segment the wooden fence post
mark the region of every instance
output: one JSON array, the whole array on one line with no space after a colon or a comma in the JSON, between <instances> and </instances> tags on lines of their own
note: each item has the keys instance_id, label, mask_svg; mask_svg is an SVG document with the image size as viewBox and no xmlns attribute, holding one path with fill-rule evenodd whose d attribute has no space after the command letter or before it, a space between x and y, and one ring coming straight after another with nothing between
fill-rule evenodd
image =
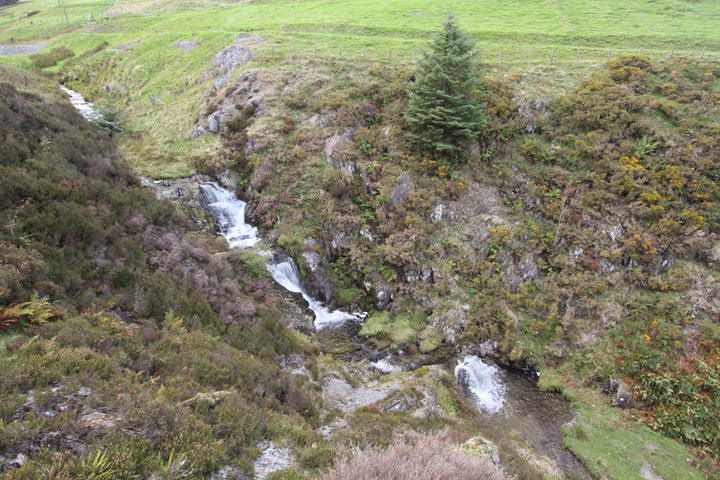
<instances>
[{"instance_id":1,"label":"wooden fence post","mask_svg":"<svg viewBox=\"0 0 720 480\"><path fill-rule=\"evenodd\" d=\"M316 57L317 55L317 42L314 42L314 53Z\"/></svg>"},{"instance_id":2,"label":"wooden fence post","mask_svg":"<svg viewBox=\"0 0 720 480\"><path fill-rule=\"evenodd\" d=\"M552 64L554 59L555 51L555 49L553 49L551 57L550 64Z\"/></svg>"},{"instance_id":3,"label":"wooden fence post","mask_svg":"<svg viewBox=\"0 0 720 480\"><path fill-rule=\"evenodd\" d=\"M526 55L526 64L529 60L529 54L530 50L528 47Z\"/></svg>"},{"instance_id":4,"label":"wooden fence post","mask_svg":"<svg viewBox=\"0 0 720 480\"><path fill-rule=\"evenodd\" d=\"M365 61L366 57L366 47L363 47L363 58Z\"/></svg>"},{"instance_id":5,"label":"wooden fence post","mask_svg":"<svg viewBox=\"0 0 720 480\"><path fill-rule=\"evenodd\" d=\"M276 55L275 54L274 52L275 48L274 50L274 44L272 47L272 56Z\"/></svg>"},{"instance_id":6,"label":"wooden fence post","mask_svg":"<svg viewBox=\"0 0 720 480\"><path fill-rule=\"evenodd\" d=\"M639 54L642 54L643 47L641 45L640 49Z\"/></svg>"},{"instance_id":7,"label":"wooden fence post","mask_svg":"<svg viewBox=\"0 0 720 480\"><path fill-rule=\"evenodd\" d=\"M611 59L612 51L612 49L609 50L608 61L612 60Z\"/></svg>"},{"instance_id":8,"label":"wooden fence post","mask_svg":"<svg viewBox=\"0 0 720 480\"><path fill-rule=\"evenodd\" d=\"M391 64L392 60L392 50L390 50L389 57L389 61Z\"/></svg>"},{"instance_id":9,"label":"wooden fence post","mask_svg":"<svg viewBox=\"0 0 720 480\"><path fill-rule=\"evenodd\" d=\"M700 59L703 59L706 49L706 47L703 47L702 54L701 52Z\"/></svg>"},{"instance_id":10,"label":"wooden fence post","mask_svg":"<svg viewBox=\"0 0 720 480\"><path fill-rule=\"evenodd\" d=\"M339 48L339 56L342 57L342 46L340 43Z\"/></svg>"},{"instance_id":11,"label":"wooden fence post","mask_svg":"<svg viewBox=\"0 0 720 480\"><path fill-rule=\"evenodd\" d=\"M580 53L580 48L578 48L577 53L576 61L579 61Z\"/></svg>"},{"instance_id":12,"label":"wooden fence post","mask_svg":"<svg viewBox=\"0 0 720 480\"><path fill-rule=\"evenodd\" d=\"M675 46L674 44L672 47L672 48L670 56L670 59L672 59L674 54Z\"/></svg>"},{"instance_id":13,"label":"wooden fence post","mask_svg":"<svg viewBox=\"0 0 720 480\"><path fill-rule=\"evenodd\" d=\"M503 63L502 62L502 48L500 48L499 55L499 64Z\"/></svg>"}]
</instances>

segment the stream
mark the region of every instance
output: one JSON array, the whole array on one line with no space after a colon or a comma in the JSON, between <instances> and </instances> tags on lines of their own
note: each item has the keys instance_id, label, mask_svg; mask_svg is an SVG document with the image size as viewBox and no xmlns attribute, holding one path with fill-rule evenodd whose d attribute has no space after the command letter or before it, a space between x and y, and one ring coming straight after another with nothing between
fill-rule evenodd
<instances>
[{"instance_id":1,"label":"stream","mask_svg":"<svg viewBox=\"0 0 720 480\"><path fill-rule=\"evenodd\" d=\"M505 436L514 433L531 444L536 451L552 459L569 478L590 478L583 464L562 445L562 434L558 427L572 421L575 415L565 399L557 393L540 391L537 387L537 378L534 372L505 369L487 363L475 355L458 358L454 371L457 381L467 398L477 406L480 423L485 430L494 430ZM321 349L334 357L346 357L368 347L357 335L366 314L332 310L308 294L302 283L299 269L291 257L282 254L273 256L268 268L274 280L288 291L301 295L315 315L314 323ZM246 203L236 197L234 193L213 182L200 183L202 205L208 212L231 248L247 248L259 243L257 228L245 222ZM400 351L393 354L376 352L372 366L383 373L415 369L423 364L441 363L447 366L447 355L440 353L433 357L415 358ZM70 96L70 102L90 121L98 115L92 104L85 101L81 94L62 85L59 87Z\"/></svg>"},{"instance_id":2,"label":"stream","mask_svg":"<svg viewBox=\"0 0 720 480\"><path fill-rule=\"evenodd\" d=\"M537 377L533 372L507 369L488 364L477 356L468 356L458 359L454 371L458 382L467 397L476 404L483 429L494 430L506 435L512 432L530 443L533 449L555 461L559 468L570 478L590 478L583 464L563 446L559 427L573 420L575 414L561 394L540 391L537 387ZM274 255L268 266L274 280L288 291L301 295L315 314L314 323L322 351L336 357L346 357L362 349L362 343L357 334L366 314L332 310L308 294L302 283L300 272L293 259L286 255ZM232 248L242 248L257 244L257 229L245 223L246 204L229 191L214 183L202 183L201 188L204 197L202 201ZM369 363L383 374L418 368L420 364L401 352L381 354ZM435 363L444 363L439 356ZM422 363L431 363L425 358Z\"/></svg>"},{"instance_id":3,"label":"stream","mask_svg":"<svg viewBox=\"0 0 720 480\"><path fill-rule=\"evenodd\" d=\"M84 97L78 92L72 90L61 84L59 88L69 95L71 104L89 121L100 117L100 115L93 106L93 103L85 101Z\"/></svg>"}]
</instances>

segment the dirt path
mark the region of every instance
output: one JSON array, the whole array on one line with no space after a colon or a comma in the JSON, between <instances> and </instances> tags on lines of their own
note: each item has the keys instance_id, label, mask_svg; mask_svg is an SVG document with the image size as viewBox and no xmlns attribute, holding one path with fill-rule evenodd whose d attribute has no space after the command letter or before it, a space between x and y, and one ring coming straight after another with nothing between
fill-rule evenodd
<instances>
[{"instance_id":1,"label":"dirt path","mask_svg":"<svg viewBox=\"0 0 720 480\"><path fill-rule=\"evenodd\" d=\"M41 52L43 48L47 45L47 42L43 42L41 43L32 44L26 45L0 45L0 56L5 55L12 55L25 54L36 53Z\"/></svg>"}]
</instances>

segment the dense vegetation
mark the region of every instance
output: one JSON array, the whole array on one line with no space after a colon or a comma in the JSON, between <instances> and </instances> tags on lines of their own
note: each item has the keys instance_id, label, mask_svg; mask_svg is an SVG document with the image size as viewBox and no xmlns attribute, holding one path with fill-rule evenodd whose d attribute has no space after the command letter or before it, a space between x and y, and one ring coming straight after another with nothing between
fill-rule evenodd
<instances>
[{"instance_id":1,"label":"dense vegetation","mask_svg":"<svg viewBox=\"0 0 720 480\"><path fill-rule=\"evenodd\" d=\"M576 425L566 428L567 442L598 478L629 478L646 462L663 478L695 477L676 438L694 451L708 475L717 475L720 431L720 342L718 282L720 263L720 157L720 70L716 63L682 57L659 61L640 55L617 56L596 72L595 64L524 66L525 46L502 50L513 66L472 65L490 72L480 83L486 118L476 148L461 148L467 163L417 151L411 133L429 133L406 115L414 101L407 88L421 78L409 62L412 49L437 24L436 5L412 12L412 30L397 24L397 2L384 2L367 16L332 25L335 4L300 3L289 21L286 3L272 0L243 6L242 19L231 9L152 17L126 17L82 27L40 29L18 20L0 38L29 41L47 33L55 50L32 57L3 58L3 62L52 72L96 100L108 100L108 119L128 118L119 143L135 167L158 176L231 170L251 202L252 218L264 229L266 238L295 257L312 291L333 305L372 311L359 333L373 348L425 355L452 348L490 357L505 365L539 367L542 387L563 390L581 412ZM330 468L344 443L392 445L394 429L471 428L450 376L426 379L448 415L426 419L372 405L345 417L350 426L329 443L314 428L334 421L337 410L321 417L316 381L321 374L354 368L325 359L310 360L309 376L288 374L277 366L290 352L315 353L307 338L277 322L284 310L253 253L226 252L224 241L197 234L182 214L142 189L108 137L64 106L40 97L30 78L0 85L0 311L2 379L0 452L8 461L21 453L30 459L22 466L5 464L11 478L34 478L50 468L65 477L206 476L227 463L248 471L259 439L285 437L298 450L298 467L287 479ZM636 13L608 22L606 1L575 4L551 15L523 6L527 29L514 35L547 57L559 41L558 61L574 59L578 44L606 54L618 41L665 59L674 42L696 54L715 33L679 38L676 30L653 27L664 15L640 16L632 0L621 7ZM198 80L215 53L232 42L240 26L273 39L253 44L257 59L219 88ZM504 31L520 17L477 2L461 5L474 13L462 17L494 59L509 39ZM241 113L227 121L221 135L187 139L193 124L225 108ZM677 25L708 26L712 4L701 0L674 13ZM633 409L618 414L600 394L621 382L631 391ZM386 452L366 451L335 465L352 470L367 459L386 460L405 447L402 442ZM355 62L324 53L342 42L344 55L359 57L368 43L383 62ZM524 479L541 475L513 453L501 459ZM191 53L168 47L180 33L200 43ZM263 98L257 108L239 105L242 87ZM168 108L146 106L148 92L164 96ZM562 34L545 35L560 19L568 24ZM147 427L132 420L147 416L160 419ZM307 54L320 38L320 60ZM297 56L286 62L291 39ZM243 84L248 69L257 83Z\"/></svg>"},{"instance_id":2,"label":"dense vegetation","mask_svg":"<svg viewBox=\"0 0 720 480\"><path fill-rule=\"evenodd\" d=\"M277 106L254 129L264 140L250 156L254 170L246 184L256 198L254 211L259 222L300 261L309 249L326 256L328 273L338 287L333 301L388 310L370 317L362 332L393 348L433 350L441 341L484 350L505 363L550 365L598 390L611 377L623 377L634 389L640 416L654 427L713 456L717 454L718 305L716 300L718 212L718 66L681 58L658 65L636 55L615 59L605 70L580 83L574 91L547 102L530 103L513 92L520 75L503 82L487 77L483 82L488 120L480 146L465 167L412 154L402 117L409 101L404 88L412 73L404 69L374 66L361 76L340 64L330 64L335 79L317 88L316 79L297 67L287 67L280 76L291 80ZM352 138L322 157L323 137L352 128ZM261 125L274 126L280 117L293 119L292 130L263 130ZM313 114L332 119L326 130L306 120Z\"/></svg>"},{"instance_id":3,"label":"dense vegetation","mask_svg":"<svg viewBox=\"0 0 720 480\"><path fill-rule=\"evenodd\" d=\"M313 437L308 427L317 422L316 393L305 387L303 378L280 371L276 356L313 351L305 338L278 322L280 305L264 275L249 274L240 255L226 252L225 241L191 232L186 219L169 202L157 200L140 185L105 133L81 117L68 103L42 98L5 83L0 84L0 192L0 331L0 447L2 478L116 478L204 476L230 464L240 471L250 470L259 439L289 434L302 444Z\"/></svg>"}]
</instances>

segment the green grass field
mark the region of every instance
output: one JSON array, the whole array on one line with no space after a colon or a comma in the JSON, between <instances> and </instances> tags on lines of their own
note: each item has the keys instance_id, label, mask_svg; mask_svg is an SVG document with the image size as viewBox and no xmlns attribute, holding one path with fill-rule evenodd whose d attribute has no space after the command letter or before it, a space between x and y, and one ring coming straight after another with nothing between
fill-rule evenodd
<instances>
[{"instance_id":1,"label":"green grass field","mask_svg":"<svg viewBox=\"0 0 720 480\"><path fill-rule=\"evenodd\" d=\"M284 64L291 55L315 58L315 44L321 61L352 62L410 64L448 12L446 4L430 0L307 0L303 1L257 0L245 4L199 0L184 3L176 0L66 0L70 24L66 25L62 9L50 0L23 0L17 5L0 9L0 45L47 42L46 50L62 46L74 50L76 57L44 71L78 73L87 62L77 57L105 41L111 48L94 56L93 75L75 84L91 101L107 100L124 108L135 132L124 153L140 172L153 176L176 176L191 173L189 157L211 153L215 143L208 138L192 142L186 139L210 80L198 86L197 81L215 54L242 32L252 32L268 40L254 47L253 67ZM608 60L608 56L640 51L655 60L669 57L674 45L675 56L699 57L704 47L707 61L720 60L720 4L715 0L628 0L624 2L563 0L457 0L452 7L462 26L478 40L478 58L485 70L493 75L520 73L526 77L523 86L531 96L561 93ZM0 56L0 65L33 69L29 55ZM178 39L195 39L200 46L186 54L169 44ZM151 109L137 101L147 102L149 92L166 102L166 108ZM112 95L104 99L103 85L111 85ZM114 48L140 41L133 48L125 50ZM175 98L173 94L187 89L188 95ZM95 21L82 20L92 12ZM108 12L111 18L99 16L97 12Z\"/></svg>"},{"instance_id":2,"label":"green grass field","mask_svg":"<svg viewBox=\"0 0 720 480\"><path fill-rule=\"evenodd\" d=\"M458 0L452 6L464 28L477 39L486 59L495 61L503 49L503 61L524 62L529 47L531 61L549 61L552 50L556 49L555 61L575 61L579 47L582 59L599 61L606 58L610 50L616 53L642 51L652 57L668 56L674 44L676 55L699 56L705 46L707 58L720 58L720 7L715 0L680 1L676 0L630 0L623 2L563 0ZM287 51L292 41L295 52L310 51L316 41L322 55L337 55L342 44L344 55L360 57L364 46L372 59L388 59L391 48L397 61L411 59L413 47L420 48L447 12L447 5L430 0L344 0L319 0L288 2L277 0L262 0L220 8L183 11L177 9L181 2L150 3L119 0L110 6L110 12L151 12L152 16L143 18L133 15L124 15L111 20L114 32L150 34L156 29L177 34L208 33L223 36L242 31L251 31L265 36L277 45L276 53ZM61 9L48 0L29 0L7 9L0 18L0 42L16 39L52 38L63 30L60 24L38 24L39 20L62 19ZM107 0L91 1L67 0L68 15L75 19L74 34L84 31L99 34L97 26L77 21L83 13L103 11L109 6ZM29 18L20 18L33 9L41 12Z\"/></svg>"}]
</instances>

